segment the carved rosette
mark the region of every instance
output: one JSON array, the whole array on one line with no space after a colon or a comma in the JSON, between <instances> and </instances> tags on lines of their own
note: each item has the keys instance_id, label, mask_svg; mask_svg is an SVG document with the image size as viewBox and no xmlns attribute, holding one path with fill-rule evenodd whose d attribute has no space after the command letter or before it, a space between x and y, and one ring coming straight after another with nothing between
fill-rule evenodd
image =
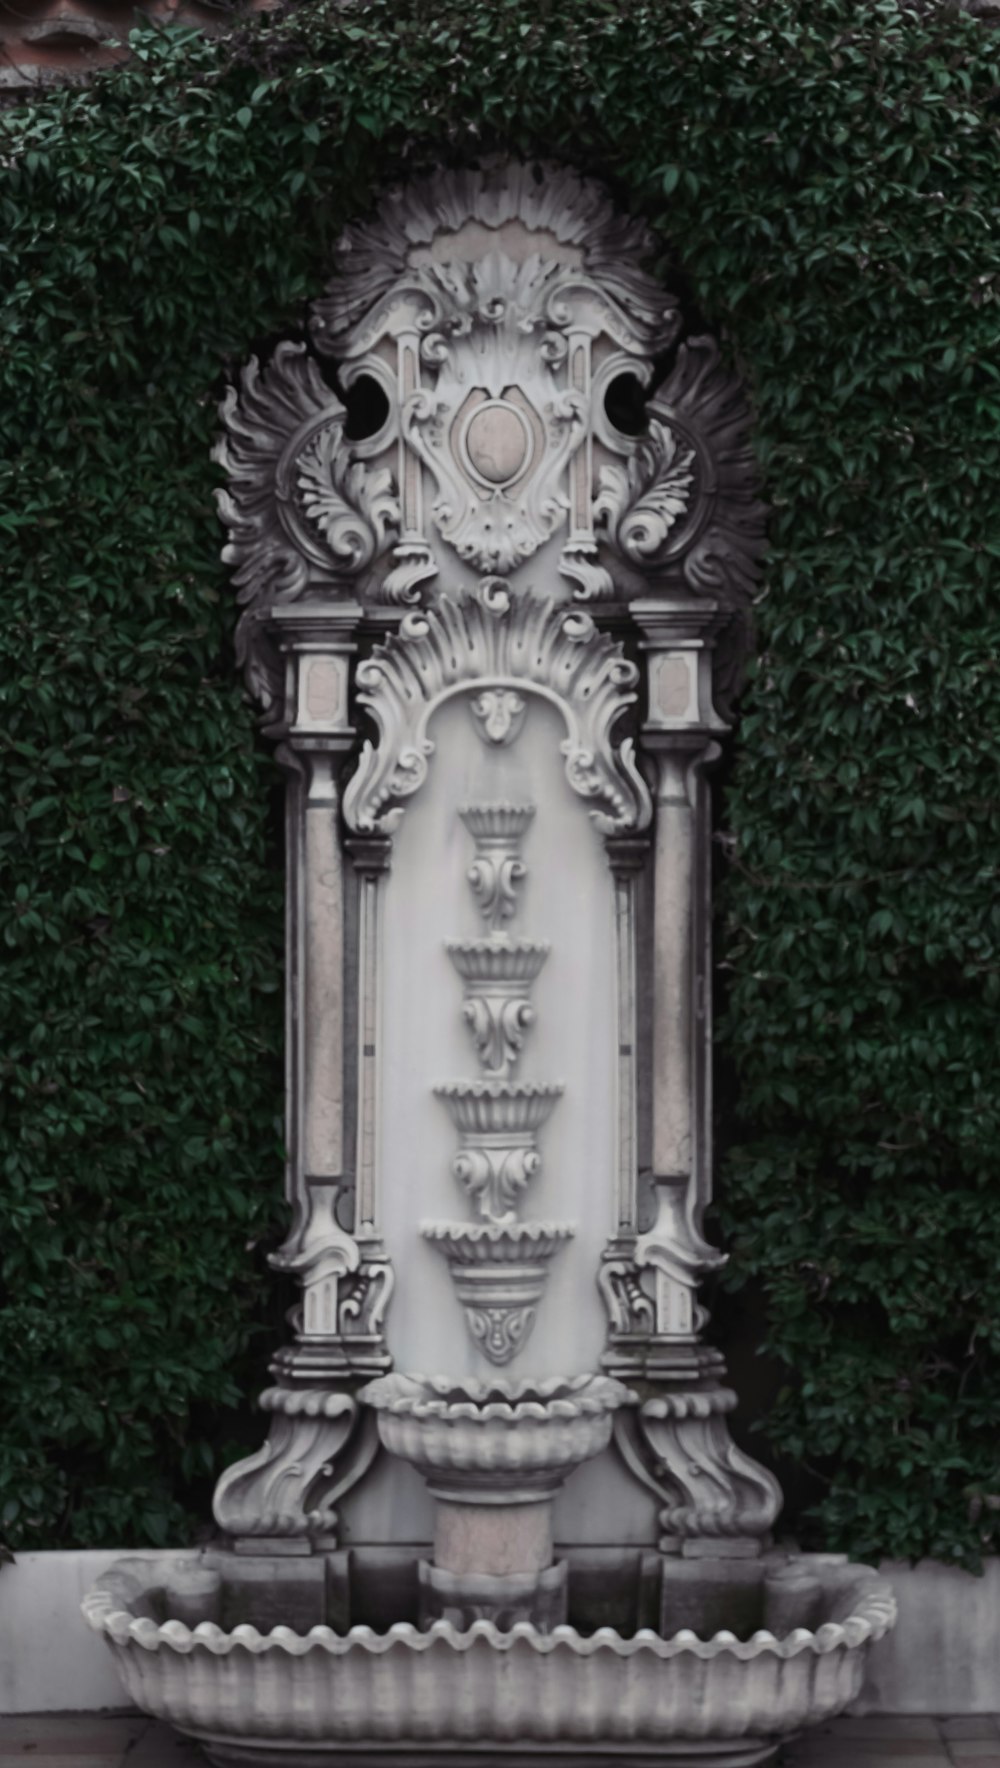
<instances>
[{"instance_id":1,"label":"carved rosette","mask_svg":"<svg viewBox=\"0 0 1000 1768\"><path fill-rule=\"evenodd\" d=\"M517 1221L520 1199L542 1164L536 1136L562 1095L562 1085L518 1081L512 1078L534 1016L530 992L550 947L512 938L505 928L517 909L517 889L527 875L520 845L534 815L534 806L502 802L464 807L458 813L475 841L475 857L466 875L488 930L483 940L449 943L447 950L465 986L463 1014L485 1074L481 1080L447 1082L434 1089L459 1133L460 1145L451 1167L477 1214L475 1223L426 1223L420 1232L446 1259L472 1338L491 1363L506 1364L521 1350L533 1323L552 1257L573 1231L570 1226Z\"/></svg>"}]
</instances>

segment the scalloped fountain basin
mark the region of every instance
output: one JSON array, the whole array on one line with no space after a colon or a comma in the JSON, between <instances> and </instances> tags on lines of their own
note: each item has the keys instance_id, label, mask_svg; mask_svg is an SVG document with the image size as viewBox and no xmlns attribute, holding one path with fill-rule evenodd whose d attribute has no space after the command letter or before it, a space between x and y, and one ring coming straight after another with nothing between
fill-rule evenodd
<instances>
[{"instance_id":1,"label":"scalloped fountain basin","mask_svg":"<svg viewBox=\"0 0 1000 1768\"><path fill-rule=\"evenodd\" d=\"M780 1638L763 1626L743 1641L725 1629L704 1640L688 1627L667 1638L648 1628L625 1632L566 1625L546 1635L523 1623L504 1633L485 1621L461 1633L444 1621L423 1632L403 1621L379 1631L359 1625L342 1634L320 1624L301 1634L281 1625L264 1634L253 1625L171 1620L170 1567L139 1559L122 1561L100 1580L83 1604L87 1622L110 1642L126 1689L139 1706L202 1742L212 1763L331 1768L366 1762L486 1764L516 1754L519 1763L593 1758L647 1764L666 1756L727 1763L733 1768L765 1761L790 1734L842 1711L860 1692L867 1648L893 1625L896 1609L889 1587L871 1569L824 1556L769 1556L756 1562L765 1607L765 1582L781 1565L821 1588L819 1614L814 1627L793 1627ZM222 1574L224 1606L228 1554L205 1554L199 1564Z\"/></svg>"},{"instance_id":2,"label":"scalloped fountain basin","mask_svg":"<svg viewBox=\"0 0 1000 1768\"><path fill-rule=\"evenodd\" d=\"M435 1490L458 1487L496 1488L496 1501L509 1505L519 1499L509 1482L525 1488L529 1500L560 1485L571 1470L603 1449L610 1440L614 1411L634 1398L624 1384L608 1376L581 1375L575 1378L464 1380L394 1373L374 1380L358 1396L377 1411L379 1432L385 1448L415 1465Z\"/></svg>"}]
</instances>

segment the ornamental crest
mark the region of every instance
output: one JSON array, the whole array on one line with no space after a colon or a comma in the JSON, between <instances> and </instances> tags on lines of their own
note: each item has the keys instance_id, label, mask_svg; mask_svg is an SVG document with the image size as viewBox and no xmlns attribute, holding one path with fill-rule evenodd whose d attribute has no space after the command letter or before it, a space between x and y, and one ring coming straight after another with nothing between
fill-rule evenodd
<instances>
[{"instance_id":1,"label":"ornamental crest","mask_svg":"<svg viewBox=\"0 0 1000 1768\"><path fill-rule=\"evenodd\" d=\"M756 500L743 391L710 338L683 339L679 303L646 268L654 245L643 224L618 212L602 187L566 168L503 162L468 171L441 171L387 196L372 220L348 226L337 248L333 279L313 308L308 342L281 343L266 366L253 359L223 404L224 435L215 453L229 479L219 498L230 541L225 553L246 609L240 636L254 691L267 705L279 673L265 633L270 609L278 602L336 594L383 607L427 605L447 590L474 591L481 579L503 579L516 595L531 587L562 599L607 604L659 593L707 593L739 607L748 601L763 544L763 510ZM498 701L483 716L502 720L514 710Z\"/></svg>"}]
</instances>

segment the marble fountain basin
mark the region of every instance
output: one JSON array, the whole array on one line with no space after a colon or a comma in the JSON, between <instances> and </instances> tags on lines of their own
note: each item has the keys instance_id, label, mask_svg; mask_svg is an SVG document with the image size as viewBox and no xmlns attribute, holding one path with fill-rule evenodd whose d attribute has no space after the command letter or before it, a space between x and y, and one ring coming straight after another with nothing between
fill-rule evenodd
<instances>
[{"instance_id":1,"label":"marble fountain basin","mask_svg":"<svg viewBox=\"0 0 1000 1768\"><path fill-rule=\"evenodd\" d=\"M433 1491L468 1495L470 1490L505 1506L553 1492L573 1469L605 1448L610 1440L615 1410L635 1398L619 1380L599 1375L510 1380L500 1377L476 1380L392 1373L370 1382L358 1395L377 1412L380 1437L386 1450L417 1467Z\"/></svg>"},{"instance_id":2,"label":"marble fountain basin","mask_svg":"<svg viewBox=\"0 0 1000 1768\"><path fill-rule=\"evenodd\" d=\"M568 1762L717 1762L740 1768L766 1761L790 1735L843 1711L860 1693L867 1651L895 1622L892 1591L874 1571L828 1555L770 1555L751 1563L732 1560L734 1613L740 1613L744 1637L723 1628L704 1638L689 1624L676 1631L588 1629L582 1618L544 1634L526 1622L505 1631L484 1620L461 1632L446 1620L422 1630L406 1619L381 1627L316 1625L304 1633L280 1625L263 1632L253 1622L253 1598L240 1591L238 1555L208 1552L188 1563L125 1559L101 1578L82 1605L87 1622L108 1640L128 1694L140 1708L201 1742L211 1763L313 1768L360 1768L360 1764L463 1764ZM670 1622L672 1561L664 1564L663 1619ZM704 1614L720 1601L720 1563L716 1560ZM691 1577L684 1577L683 1613L697 1621ZM206 1618L199 1621L190 1594L202 1579ZM811 1611L810 1625L786 1625L804 1599ZM783 1617L780 1635L765 1625L769 1612Z\"/></svg>"}]
</instances>

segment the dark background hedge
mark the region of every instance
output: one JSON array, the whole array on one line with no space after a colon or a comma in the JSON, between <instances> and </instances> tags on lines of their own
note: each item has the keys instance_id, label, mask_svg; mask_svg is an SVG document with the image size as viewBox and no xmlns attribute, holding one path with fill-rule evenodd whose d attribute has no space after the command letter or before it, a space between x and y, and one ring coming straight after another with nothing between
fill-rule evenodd
<instances>
[{"instance_id":1,"label":"dark background hedge","mask_svg":"<svg viewBox=\"0 0 1000 1768\"><path fill-rule=\"evenodd\" d=\"M132 66L0 118L3 794L3 1183L0 1189L0 1516L12 1546L182 1540L204 1518L212 1475L256 1429L246 1410L278 1312L261 1253L280 1223L280 874L273 772L236 679L208 453L222 380L258 341L293 330L326 275L334 235L387 178L494 146L566 158L610 180L670 243L663 260L746 366L757 411L757 446L774 518L758 655L721 804L718 957L726 1007L720 1039L721 1225L733 1254L719 1316L745 1378L747 1331L758 1333L770 1452L798 1473L790 1522L812 1545L971 1560L993 1545L1000 1495L1000 1144L995 1050L998 999L1000 418L998 37L955 9L827 0L442 0L365 0L345 9L306 4L209 46L190 33L137 35Z\"/></svg>"}]
</instances>

